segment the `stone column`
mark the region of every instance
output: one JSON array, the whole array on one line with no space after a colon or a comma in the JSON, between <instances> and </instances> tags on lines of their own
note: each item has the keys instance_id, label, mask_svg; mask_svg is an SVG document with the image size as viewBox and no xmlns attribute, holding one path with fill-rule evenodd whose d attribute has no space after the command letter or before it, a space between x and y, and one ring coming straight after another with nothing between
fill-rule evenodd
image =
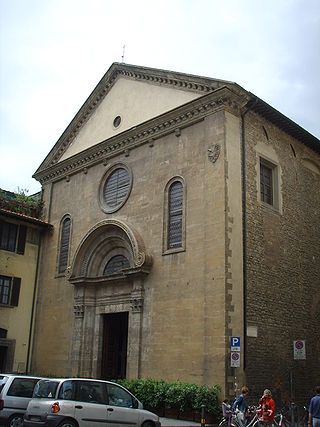
<instances>
[{"instance_id":1,"label":"stone column","mask_svg":"<svg viewBox=\"0 0 320 427\"><path fill-rule=\"evenodd\" d=\"M127 361L127 379L140 378L141 348L141 344L142 322L143 310L144 292L141 281L139 280L135 281L133 289L131 293L131 297L130 302L131 306L131 310L129 313L128 338Z\"/></svg>"},{"instance_id":2,"label":"stone column","mask_svg":"<svg viewBox=\"0 0 320 427\"><path fill-rule=\"evenodd\" d=\"M95 287L86 287L85 291L84 304L84 308L83 327L81 340L82 344L81 349L80 372L80 376L87 377L92 377L92 372L93 350L93 346L95 327L96 314Z\"/></svg>"},{"instance_id":3,"label":"stone column","mask_svg":"<svg viewBox=\"0 0 320 427\"><path fill-rule=\"evenodd\" d=\"M83 328L84 311L83 288L78 288L74 287L74 326L71 345L71 352L70 350L71 358L71 363L70 367L72 376L78 376L80 373L81 351L82 346Z\"/></svg>"}]
</instances>

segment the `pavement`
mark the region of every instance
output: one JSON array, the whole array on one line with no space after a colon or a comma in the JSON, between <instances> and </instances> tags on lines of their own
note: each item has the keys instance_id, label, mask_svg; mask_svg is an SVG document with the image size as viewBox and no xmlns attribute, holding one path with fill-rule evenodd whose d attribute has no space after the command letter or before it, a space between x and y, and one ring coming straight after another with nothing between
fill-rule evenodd
<instances>
[{"instance_id":1,"label":"pavement","mask_svg":"<svg viewBox=\"0 0 320 427\"><path fill-rule=\"evenodd\" d=\"M200 427L201 423L200 422L186 421L188 420L173 419L164 417L160 417L161 426L166 427Z\"/></svg>"}]
</instances>

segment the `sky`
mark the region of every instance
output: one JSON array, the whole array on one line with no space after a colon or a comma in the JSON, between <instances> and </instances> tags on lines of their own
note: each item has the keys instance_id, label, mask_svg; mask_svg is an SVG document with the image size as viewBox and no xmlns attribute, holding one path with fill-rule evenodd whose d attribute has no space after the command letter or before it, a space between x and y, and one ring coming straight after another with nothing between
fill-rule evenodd
<instances>
[{"instance_id":1,"label":"sky","mask_svg":"<svg viewBox=\"0 0 320 427\"><path fill-rule=\"evenodd\" d=\"M180 72L233 81L264 100L318 138L320 134L320 0L135 0L0 0L0 188L12 191L27 190L29 195L39 191L42 187L32 176L94 88L113 62L119 62Z\"/></svg>"}]
</instances>

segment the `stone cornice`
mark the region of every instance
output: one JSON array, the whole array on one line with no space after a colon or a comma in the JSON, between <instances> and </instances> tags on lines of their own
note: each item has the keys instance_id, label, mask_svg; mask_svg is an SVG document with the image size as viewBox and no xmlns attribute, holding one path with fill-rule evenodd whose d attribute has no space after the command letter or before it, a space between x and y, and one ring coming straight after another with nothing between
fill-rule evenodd
<instances>
[{"instance_id":1,"label":"stone cornice","mask_svg":"<svg viewBox=\"0 0 320 427\"><path fill-rule=\"evenodd\" d=\"M138 146L146 143L153 144L158 139L166 135L177 131L194 124L202 120L207 116L221 109L226 109L236 114L239 114L239 110L242 106L247 101L247 97L240 97L228 87L223 87L213 92L189 102L175 109L156 117L113 137L99 143L73 156L58 163L53 164L35 173L34 176L42 185L48 182L53 182L64 178L69 179L71 175L79 172L84 171L96 164L106 162L111 158L122 153L126 153Z\"/></svg>"},{"instance_id":2,"label":"stone cornice","mask_svg":"<svg viewBox=\"0 0 320 427\"><path fill-rule=\"evenodd\" d=\"M125 282L134 278L148 275L150 273L150 269L143 266L141 267L122 270L121 273L115 274L110 276L90 277L70 277L69 282L74 285L85 285L87 286L101 284L107 285L108 284L113 285L116 283L120 283Z\"/></svg>"},{"instance_id":3,"label":"stone cornice","mask_svg":"<svg viewBox=\"0 0 320 427\"><path fill-rule=\"evenodd\" d=\"M214 79L181 73L124 64L114 63L106 73L95 88L61 136L46 158L35 173L35 176L43 169L53 165L58 162L61 157L66 151L80 130L105 97L120 76L126 78L181 90L195 92L203 95L224 86L231 86L236 90L242 90L237 84L222 80Z\"/></svg>"}]
</instances>

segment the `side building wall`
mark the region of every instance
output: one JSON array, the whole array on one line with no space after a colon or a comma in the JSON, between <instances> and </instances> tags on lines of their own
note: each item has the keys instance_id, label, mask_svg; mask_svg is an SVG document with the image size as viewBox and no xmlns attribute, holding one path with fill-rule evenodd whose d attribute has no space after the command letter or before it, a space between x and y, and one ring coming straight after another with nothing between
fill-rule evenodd
<instances>
[{"instance_id":1,"label":"side building wall","mask_svg":"<svg viewBox=\"0 0 320 427\"><path fill-rule=\"evenodd\" d=\"M246 143L247 209L247 341L247 359L246 374L251 396L260 396L265 387L271 388L278 407L293 398L301 405L307 402L320 379L319 361L320 343L319 339L320 307L319 289L320 285L320 230L319 226L320 208L320 160L319 155L258 116L249 113L246 125ZM260 158L272 164L279 176L274 176L273 189L276 207L260 201ZM306 360L294 360L293 340L304 340L306 349Z\"/></svg>"},{"instance_id":2,"label":"side building wall","mask_svg":"<svg viewBox=\"0 0 320 427\"><path fill-rule=\"evenodd\" d=\"M9 292L8 301L4 304L0 302L0 327L4 335L0 339L2 366L3 371L25 373L28 368L27 364L31 356L31 349L29 340L32 333L32 324L31 320L35 295L37 263L38 257L39 236L40 230L23 222L5 217L1 217L2 222L13 224L17 226L17 239L19 234L19 224L27 228L25 245L23 253L17 253L17 241L15 246L15 250L8 250L0 249L0 275L4 278L12 280ZM13 305L12 301L14 279L18 280L18 290L16 290L15 301Z\"/></svg>"}]
</instances>

